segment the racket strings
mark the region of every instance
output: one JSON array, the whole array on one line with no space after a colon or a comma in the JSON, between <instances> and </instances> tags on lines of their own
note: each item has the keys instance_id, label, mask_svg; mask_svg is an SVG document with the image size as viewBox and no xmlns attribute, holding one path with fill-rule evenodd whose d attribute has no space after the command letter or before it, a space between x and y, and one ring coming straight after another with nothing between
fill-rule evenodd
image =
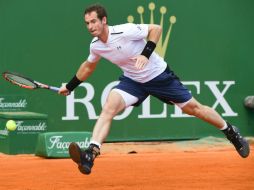
<instances>
[{"instance_id":1,"label":"racket strings","mask_svg":"<svg viewBox=\"0 0 254 190\"><path fill-rule=\"evenodd\" d=\"M25 88L35 88L37 87L36 84L35 84L31 81L30 80L25 78L21 76L14 75L9 73L6 73L5 78L14 84L18 85Z\"/></svg>"}]
</instances>

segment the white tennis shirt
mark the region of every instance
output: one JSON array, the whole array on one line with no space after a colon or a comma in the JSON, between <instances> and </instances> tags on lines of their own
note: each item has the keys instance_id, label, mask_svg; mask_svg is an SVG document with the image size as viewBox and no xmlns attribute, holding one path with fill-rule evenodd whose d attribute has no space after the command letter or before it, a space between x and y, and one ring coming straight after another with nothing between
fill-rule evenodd
<instances>
[{"instance_id":1,"label":"white tennis shirt","mask_svg":"<svg viewBox=\"0 0 254 190\"><path fill-rule=\"evenodd\" d=\"M148 35L148 24L134 24L128 23L120 25L109 26L109 35L106 43L104 43L96 37L93 39L90 45L90 54L87 60L90 62L97 62L102 57L106 59L120 67L126 77L130 78L135 81L142 83L148 82L163 72L166 68L167 64L157 53L153 52L149 59L148 64L144 68L140 70L135 67L135 60L131 59L136 56L141 54L146 44L145 40Z\"/></svg>"}]
</instances>

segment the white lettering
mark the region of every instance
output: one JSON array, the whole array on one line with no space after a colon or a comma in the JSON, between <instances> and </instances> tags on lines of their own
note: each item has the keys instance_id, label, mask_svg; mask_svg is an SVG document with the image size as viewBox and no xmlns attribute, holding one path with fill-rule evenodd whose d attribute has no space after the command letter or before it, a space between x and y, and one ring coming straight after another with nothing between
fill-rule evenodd
<instances>
[{"instance_id":1,"label":"white lettering","mask_svg":"<svg viewBox=\"0 0 254 190\"><path fill-rule=\"evenodd\" d=\"M27 106L27 102L26 99L21 99L17 102L2 102L6 99L4 98L0 98L0 108L6 109L7 108L25 108Z\"/></svg>"},{"instance_id":2,"label":"white lettering","mask_svg":"<svg viewBox=\"0 0 254 190\"><path fill-rule=\"evenodd\" d=\"M87 93L85 97L80 99L75 98L74 95L75 95L74 90L66 99L66 116L62 117L62 120L77 120L80 118L77 116L75 116L75 103L79 103L83 104L86 108L89 119L97 119L98 117L95 112L95 110L92 103L90 102L93 98L95 93L94 90L93 86L89 83L82 83L78 86L85 88ZM63 85L65 85L64 83Z\"/></svg>"},{"instance_id":3,"label":"white lettering","mask_svg":"<svg viewBox=\"0 0 254 190\"><path fill-rule=\"evenodd\" d=\"M17 131L23 131L21 132L26 131L24 132L33 131L46 131L47 127L46 123L45 122L41 122L35 125L26 125L22 124L25 122L23 121L16 121L17 129Z\"/></svg>"},{"instance_id":4,"label":"white lettering","mask_svg":"<svg viewBox=\"0 0 254 190\"><path fill-rule=\"evenodd\" d=\"M8 136L9 131L6 129L2 130L0 130L0 135L7 136Z\"/></svg>"},{"instance_id":5,"label":"white lettering","mask_svg":"<svg viewBox=\"0 0 254 190\"><path fill-rule=\"evenodd\" d=\"M78 120L79 116L75 115L75 107L76 103L81 103L86 107L89 120L90 119L99 119L95 112L95 108L91 102L93 100L95 92L93 86L89 83L82 83L79 88L85 88L86 92L87 92L85 97L79 99L74 97L74 92L70 93L72 94L66 97L66 115L61 119L66 120ZM216 100L212 107L214 110L219 104L224 109L224 113L222 113L222 116L233 117L237 116L238 114L232 110L229 104L226 100L224 96L228 90L231 85L235 84L235 81L223 81L224 86L225 84L224 90L220 91L217 86L221 82L217 81L205 81L204 83L209 89L213 94L215 96ZM163 103L162 105L162 109L161 113L152 113L152 109L151 100L149 96L142 104L142 113L137 117L142 119L147 118L167 118L167 104ZM119 81L113 81L106 86L103 91L101 95L101 105L103 106L105 103L109 93L110 93L111 89L119 83ZM191 86L192 92L196 94L201 94L201 86L200 81L184 81L183 84L187 86ZM187 114L184 114L178 106L174 106L174 112L169 117L176 118L183 118L194 117ZM114 117L114 120L122 120L126 118L132 113L133 107L128 107L130 108L125 109L122 113Z\"/></svg>"},{"instance_id":6,"label":"white lettering","mask_svg":"<svg viewBox=\"0 0 254 190\"><path fill-rule=\"evenodd\" d=\"M235 81L223 81L223 84L226 85L224 89L223 89L221 93L217 87L218 83L219 84L221 83L218 81L206 81L205 84L209 87L216 98L216 101L212 107L214 110L220 104L224 110L226 112L222 113L222 116L237 116L238 114L232 110L232 109L229 105L227 101L225 100L224 96L225 94L228 90L230 86L235 84Z\"/></svg>"},{"instance_id":7,"label":"white lettering","mask_svg":"<svg viewBox=\"0 0 254 190\"><path fill-rule=\"evenodd\" d=\"M53 136L49 138L50 146L49 144L48 149L52 149L55 148L63 150L69 149L68 148L71 143L72 142L67 141L63 141L63 136ZM86 137L85 141L82 141L76 142L79 146L81 148L87 148L89 145L90 140L87 138Z\"/></svg>"}]
</instances>

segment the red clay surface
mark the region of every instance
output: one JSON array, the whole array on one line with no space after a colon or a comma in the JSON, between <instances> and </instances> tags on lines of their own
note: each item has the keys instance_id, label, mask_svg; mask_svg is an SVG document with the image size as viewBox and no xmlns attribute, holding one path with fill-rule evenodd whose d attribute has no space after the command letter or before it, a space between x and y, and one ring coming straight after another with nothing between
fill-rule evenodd
<instances>
[{"instance_id":1,"label":"red clay surface","mask_svg":"<svg viewBox=\"0 0 254 190\"><path fill-rule=\"evenodd\" d=\"M110 149L106 146L105 150L100 157L96 159L94 167L91 174L87 176L82 174L78 171L77 166L69 159L48 159L37 157L33 155L19 155L13 156L0 154L0 182L1 180L0 190L96 190L175 190L184 190L199 189L206 190L210 189L219 190L233 190L254 189L254 157L251 153L247 159L240 158L232 146L221 149L215 149L211 148L205 149L189 150L175 149L171 146L167 149L152 148L147 152L149 145L143 147L137 146L138 153L134 154L129 154L117 151L117 147L123 151L124 144L119 144ZM251 151L254 152L254 146L251 144ZM134 145L128 151L133 149ZM156 147L164 147L159 145Z\"/></svg>"}]
</instances>

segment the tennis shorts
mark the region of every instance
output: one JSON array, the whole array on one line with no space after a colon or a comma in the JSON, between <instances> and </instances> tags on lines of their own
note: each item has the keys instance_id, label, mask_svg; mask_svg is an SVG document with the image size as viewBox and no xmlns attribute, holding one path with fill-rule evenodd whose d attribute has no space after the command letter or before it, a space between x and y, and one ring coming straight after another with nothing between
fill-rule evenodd
<instances>
[{"instance_id":1,"label":"tennis shorts","mask_svg":"<svg viewBox=\"0 0 254 190\"><path fill-rule=\"evenodd\" d=\"M134 104L131 106L138 106L150 95L155 97L164 102L168 104L174 104L172 103L178 104L188 102L192 97L192 96L188 89L182 84L177 76L167 67L164 72L159 75L153 79L145 83L140 83L133 80L123 75L119 78L120 82L119 83L115 88L123 91L133 96L138 98L138 101Z\"/></svg>"}]
</instances>

